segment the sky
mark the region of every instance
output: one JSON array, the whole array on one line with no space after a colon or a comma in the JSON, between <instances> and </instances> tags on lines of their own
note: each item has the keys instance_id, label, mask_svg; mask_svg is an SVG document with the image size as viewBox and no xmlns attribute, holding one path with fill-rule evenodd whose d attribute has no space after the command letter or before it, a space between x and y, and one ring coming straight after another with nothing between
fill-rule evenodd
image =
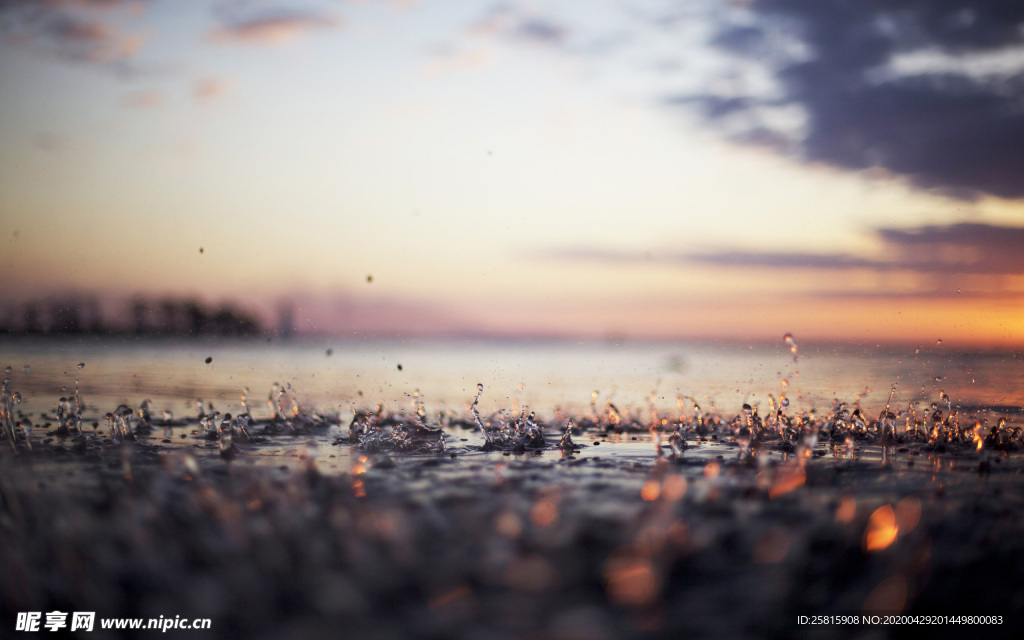
<instances>
[{"instance_id":1,"label":"sky","mask_svg":"<svg viewBox=\"0 0 1024 640\"><path fill-rule=\"evenodd\" d=\"M0 0L0 277L8 316L25 300L96 294L112 306L134 297L195 296L208 301L228 300L274 324L279 308L291 307L298 331L322 333L543 335L568 337L780 339L784 332L817 340L1024 345L1024 4L994 0L886 0L878 2L767 0L489 2L477 0L196 0Z\"/></svg>"}]
</instances>

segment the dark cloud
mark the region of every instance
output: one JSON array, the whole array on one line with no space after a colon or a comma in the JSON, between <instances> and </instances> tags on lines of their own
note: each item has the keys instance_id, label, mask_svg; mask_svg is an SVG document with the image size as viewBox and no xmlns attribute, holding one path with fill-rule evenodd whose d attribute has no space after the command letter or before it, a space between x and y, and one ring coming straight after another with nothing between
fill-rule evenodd
<instances>
[{"instance_id":1,"label":"dark cloud","mask_svg":"<svg viewBox=\"0 0 1024 640\"><path fill-rule=\"evenodd\" d=\"M0 31L12 35L11 42L27 46L38 53L68 61L108 65L118 71L127 70L131 59L137 54L144 41L142 35L122 32L103 21L94 10L141 6L141 3L131 3L114 0L49 0L34 2L23 0L8 0L0 3Z\"/></svg>"},{"instance_id":2,"label":"dark cloud","mask_svg":"<svg viewBox=\"0 0 1024 640\"><path fill-rule=\"evenodd\" d=\"M471 26L470 31L474 35L503 37L510 40L557 48L565 46L570 31L564 26L548 18L530 13L514 5L501 3L492 6L481 19Z\"/></svg>"},{"instance_id":3,"label":"dark cloud","mask_svg":"<svg viewBox=\"0 0 1024 640\"><path fill-rule=\"evenodd\" d=\"M880 272L902 271L920 275L983 275L987 276L1024 275L1024 228L976 223L947 224L909 228L883 228L872 231L881 244L881 251L873 255L858 255L845 253L819 254L799 252L764 252L736 250L695 253L643 253L580 247L567 248L542 254L545 258L618 264L649 262L685 265L706 265L720 267L795 270L838 271L862 270Z\"/></svg>"},{"instance_id":4,"label":"dark cloud","mask_svg":"<svg viewBox=\"0 0 1024 640\"><path fill-rule=\"evenodd\" d=\"M98 9L103 10L112 9L130 6L135 6L143 4L137 0L42 0L41 4L57 7L72 7L84 9Z\"/></svg>"},{"instance_id":5,"label":"dark cloud","mask_svg":"<svg viewBox=\"0 0 1024 640\"><path fill-rule=\"evenodd\" d=\"M834 269L884 269L891 268L890 264L845 254L778 253L768 252L725 251L679 256L679 260L728 267L742 267L827 270Z\"/></svg>"},{"instance_id":6,"label":"dark cloud","mask_svg":"<svg viewBox=\"0 0 1024 640\"><path fill-rule=\"evenodd\" d=\"M1005 275L1024 274L1024 255L1019 248L1024 246L1024 227L1011 227L974 223L926 226L906 229L884 228L874 232L883 245L880 257L870 257L841 254L764 253L756 252L722 252L693 255L688 258L696 262L726 266L770 268L801 268L831 270L862 269L880 271L907 271L919 274L954 275Z\"/></svg>"},{"instance_id":7,"label":"dark cloud","mask_svg":"<svg viewBox=\"0 0 1024 640\"><path fill-rule=\"evenodd\" d=\"M523 21L518 24L512 32L514 36L522 39L539 43L557 46L562 45L566 37L567 32L565 28L553 22L544 19L536 18L532 18Z\"/></svg>"},{"instance_id":8,"label":"dark cloud","mask_svg":"<svg viewBox=\"0 0 1024 640\"><path fill-rule=\"evenodd\" d=\"M710 44L731 56L738 68L752 65L768 69L777 82L775 95L733 89L733 94L691 93L671 99L674 104L698 105L706 119L740 141L785 137L806 160L851 169L883 167L923 188L943 188L952 197L971 198L983 193L1008 198L1024 197L1024 3L1008 0L880 0L860 2L845 0L761 0L750 4L742 21L722 24ZM970 73L941 62L942 56L963 59L1010 49L1018 49L1022 60L1016 73ZM767 126L764 114L781 106L800 108L806 117L805 125L786 130ZM893 62L909 53L923 53L940 59L938 69L894 72ZM743 115L745 127L737 131L737 115Z\"/></svg>"}]
</instances>

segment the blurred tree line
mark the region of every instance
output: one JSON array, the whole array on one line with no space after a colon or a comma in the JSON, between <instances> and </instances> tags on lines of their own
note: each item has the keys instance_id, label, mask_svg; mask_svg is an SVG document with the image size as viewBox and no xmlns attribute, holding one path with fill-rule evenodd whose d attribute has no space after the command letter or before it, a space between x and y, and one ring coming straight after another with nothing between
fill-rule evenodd
<instances>
[{"instance_id":1,"label":"blurred tree line","mask_svg":"<svg viewBox=\"0 0 1024 640\"><path fill-rule=\"evenodd\" d=\"M0 333L26 335L73 335L106 334L151 336L249 336L261 334L264 330L256 316L240 310L226 302L212 307L192 298L164 298L156 300L136 297L127 302L122 313L104 314L101 303L95 297L72 295L63 297L28 301L8 308L5 315L0 317Z\"/></svg>"}]
</instances>

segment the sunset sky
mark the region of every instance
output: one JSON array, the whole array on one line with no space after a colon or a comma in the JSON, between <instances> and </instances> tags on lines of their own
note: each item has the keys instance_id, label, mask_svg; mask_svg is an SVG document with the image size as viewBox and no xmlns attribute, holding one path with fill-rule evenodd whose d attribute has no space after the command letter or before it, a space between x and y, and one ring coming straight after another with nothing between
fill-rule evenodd
<instances>
[{"instance_id":1,"label":"sunset sky","mask_svg":"<svg viewBox=\"0 0 1024 640\"><path fill-rule=\"evenodd\" d=\"M0 276L7 309L24 300L82 293L122 302L134 296L193 295L258 311L273 325L276 308L291 303L299 330L320 332L477 333L578 336L776 338L787 332L824 339L1024 344L1024 3L915 0L874 2L776 0L485 2L477 0L340 1L0 0Z\"/></svg>"}]
</instances>

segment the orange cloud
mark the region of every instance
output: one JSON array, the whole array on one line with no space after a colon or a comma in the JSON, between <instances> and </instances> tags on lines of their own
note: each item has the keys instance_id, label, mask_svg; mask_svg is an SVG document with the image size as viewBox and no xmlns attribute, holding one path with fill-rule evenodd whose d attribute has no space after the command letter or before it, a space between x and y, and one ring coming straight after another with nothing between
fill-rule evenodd
<instances>
[{"instance_id":1,"label":"orange cloud","mask_svg":"<svg viewBox=\"0 0 1024 640\"><path fill-rule=\"evenodd\" d=\"M217 43L253 44L276 46L286 44L318 30L338 28L342 23L340 19L332 16L292 13L269 15L236 21L213 30L208 35L208 40Z\"/></svg>"},{"instance_id":2,"label":"orange cloud","mask_svg":"<svg viewBox=\"0 0 1024 640\"><path fill-rule=\"evenodd\" d=\"M130 108L155 108L161 106L164 100L164 93L158 90L140 90L128 94L122 101L123 105Z\"/></svg>"},{"instance_id":3,"label":"orange cloud","mask_svg":"<svg viewBox=\"0 0 1024 640\"><path fill-rule=\"evenodd\" d=\"M199 78L195 83L193 88L194 94L198 99L205 101L212 100L225 94L232 88L233 83L227 79L212 77Z\"/></svg>"},{"instance_id":4,"label":"orange cloud","mask_svg":"<svg viewBox=\"0 0 1024 640\"><path fill-rule=\"evenodd\" d=\"M482 50L460 51L441 50L424 65L424 74L431 78L435 78L444 75L449 72L464 71L486 67L493 63L495 56L492 51Z\"/></svg>"}]
</instances>

